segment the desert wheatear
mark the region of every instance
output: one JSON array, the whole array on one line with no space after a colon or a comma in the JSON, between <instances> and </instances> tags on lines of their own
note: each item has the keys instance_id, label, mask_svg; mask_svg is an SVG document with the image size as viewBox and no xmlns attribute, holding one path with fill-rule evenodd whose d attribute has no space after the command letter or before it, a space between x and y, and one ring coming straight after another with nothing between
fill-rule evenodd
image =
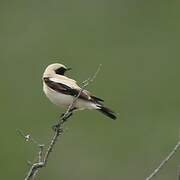
<instances>
[{"instance_id":1,"label":"desert wheatear","mask_svg":"<svg viewBox=\"0 0 180 180\"><path fill-rule=\"evenodd\" d=\"M107 116L113 119L116 119L116 114L110 109L104 106L103 101L103 100L93 95L89 92L86 90L81 90L81 88L77 85L76 81L65 76L65 72L71 69L61 64L55 63L50 65L45 69L43 76L43 88L44 92L51 102L56 105L60 107L67 108L71 105L76 97L80 92L80 94L77 100L76 100L72 109L73 110L71 111L88 109L93 110L93 109L97 110L101 112Z\"/></svg>"}]
</instances>

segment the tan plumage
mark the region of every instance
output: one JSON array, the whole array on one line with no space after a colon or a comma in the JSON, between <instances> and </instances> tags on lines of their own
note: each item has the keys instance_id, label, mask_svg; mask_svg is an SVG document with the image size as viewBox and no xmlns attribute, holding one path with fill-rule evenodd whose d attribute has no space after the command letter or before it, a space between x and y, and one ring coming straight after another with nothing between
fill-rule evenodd
<instances>
[{"instance_id":1,"label":"tan plumage","mask_svg":"<svg viewBox=\"0 0 180 180\"><path fill-rule=\"evenodd\" d=\"M44 92L51 102L57 105L57 106L67 108L74 100L81 90L82 89L78 86L76 81L72 79L65 76L64 73L70 69L61 64L56 63L48 66L45 70L43 76L43 88ZM113 119L117 118L116 117L114 112L104 106L100 101L102 101L101 99L94 96L89 92L87 90L83 90L80 94L79 98L77 100L74 105L74 110L92 109L96 109L102 112Z\"/></svg>"}]
</instances>

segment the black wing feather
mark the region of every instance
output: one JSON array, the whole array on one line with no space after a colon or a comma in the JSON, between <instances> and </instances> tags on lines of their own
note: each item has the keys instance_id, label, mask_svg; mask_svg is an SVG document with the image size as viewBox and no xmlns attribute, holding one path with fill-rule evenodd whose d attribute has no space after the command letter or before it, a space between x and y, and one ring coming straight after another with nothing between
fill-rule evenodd
<instances>
[{"instance_id":1,"label":"black wing feather","mask_svg":"<svg viewBox=\"0 0 180 180\"><path fill-rule=\"evenodd\" d=\"M73 89L70 87L62 83L55 82L51 80L49 79L51 78L46 77L44 79L43 77L45 84L46 82L46 85L55 91L59 92L63 94L74 96L78 96L79 92L80 94L79 98L86 100L90 100L90 96L89 96L84 92L82 90L81 94L79 89Z\"/></svg>"},{"instance_id":2,"label":"black wing feather","mask_svg":"<svg viewBox=\"0 0 180 180\"><path fill-rule=\"evenodd\" d=\"M100 97L98 97L91 95L91 98L95 100L96 101L104 102L104 100L99 98Z\"/></svg>"}]
</instances>

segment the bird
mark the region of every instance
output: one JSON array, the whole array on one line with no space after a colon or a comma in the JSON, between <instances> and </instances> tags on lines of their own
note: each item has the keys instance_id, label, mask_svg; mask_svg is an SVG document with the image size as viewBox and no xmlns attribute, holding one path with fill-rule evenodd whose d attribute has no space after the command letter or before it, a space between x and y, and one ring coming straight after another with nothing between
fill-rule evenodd
<instances>
[{"instance_id":1,"label":"bird","mask_svg":"<svg viewBox=\"0 0 180 180\"><path fill-rule=\"evenodd\" d=\"M88 91L80 87L75 80L65 76L65 73L71 69L62 64L58 63L54 63L47 66L43 74L42 81L43 79L43 90L48 99L54 104L58 106L60 108L67 108L71 105L73 104L73 106L70 110L72 114L74 111L87 109L90 110L97 110L105 115L110 118L114 120L117 118L116 113L109 108L104 105L104 101L100 98L95 96ZM78 95L78 97L75 102L75 98L77 97Z\"/></svg>"}]
</instances>

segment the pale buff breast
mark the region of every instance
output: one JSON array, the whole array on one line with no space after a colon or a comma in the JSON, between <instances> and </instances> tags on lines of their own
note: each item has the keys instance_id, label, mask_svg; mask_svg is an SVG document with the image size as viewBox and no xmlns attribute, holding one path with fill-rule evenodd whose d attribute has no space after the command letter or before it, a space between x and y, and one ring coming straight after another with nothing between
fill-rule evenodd
<instances>
[{"instance_id":1,"label":"pale buff breast","mask_svg":"<svg viewBox=\"0 0 180 180\"><path fill-rule=\"evenodd\" d=\"M55 91L50 88L44 83L43 84L43 88L44 92L50 101L54 104L62 108L67 108L71 103L72 105L72 101L76 98L70 95L66 95ZM97 104L92 103L92 102L81 99L79 99L75 102L74 107L75 107L80 110L87 109L97 109L99 108L95 105Z\"/></svg>"},{"instance_id":2,"label":"pale buff breast","mask_svg":"<svg viewBox=\"0 0 180 180\"><path fill-rule=\"evenodd\" d=\"M44 83L43 88L44 92L50 101L54 104L58 106L63 108L67 108L73 101L74 98L72 96L63 94L61 93L59 93L55 91L50 88Z\"/></svg>"}]
</instances>

